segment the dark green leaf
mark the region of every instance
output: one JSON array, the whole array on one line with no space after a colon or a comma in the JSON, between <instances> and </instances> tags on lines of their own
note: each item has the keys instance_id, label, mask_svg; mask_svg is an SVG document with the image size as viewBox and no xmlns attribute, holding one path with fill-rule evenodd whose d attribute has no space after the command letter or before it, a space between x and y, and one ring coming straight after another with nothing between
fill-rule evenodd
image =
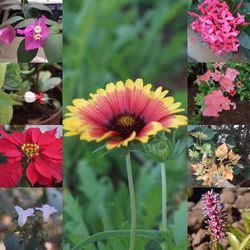
<instances>
[{"instance_id":1,"label":"dark green leaf","mask_svg":"<svg viewBox=\"0 0 250 250\"><path fill-rule=\"evenodd\" d=\"M38 50L39 49L29 50L25 50L25 39L23 39L20 44L18 48L17 54L18 58L18 62L29 62L33 60L37 54Z\"/></svg>"},{"instance_id":2,"label":"dark green leaf","mask_svg":"<svg viewBox=\"0 0 250 250\"><path fill-rule=\"evenodd\" d=\"M62 34L51 34L45 41L45 43L44 50L47 58L49 62L61 62L62 60L62 44L63 40L62 38Z\"/></svg>"}]
</instances>

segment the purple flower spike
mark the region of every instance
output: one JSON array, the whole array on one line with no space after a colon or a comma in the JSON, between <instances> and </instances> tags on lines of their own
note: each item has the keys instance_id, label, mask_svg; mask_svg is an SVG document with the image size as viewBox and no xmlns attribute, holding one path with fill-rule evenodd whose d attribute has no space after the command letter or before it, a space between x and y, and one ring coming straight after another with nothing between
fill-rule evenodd
<instances>
[{"instance_id":1,"label":"purple flower spike","mask_svg":"<svg viewBox=\"0 0 250 250\"><path fill-rule=\"evenodd\" d=\"M207 220L206 220L208 232L209 235L215 238L215 240L225 239L226 237L225 231L226 221L225 215L223 211L224 204L222 203L220 199L219 194L215 193L214 194L212 189L211 191L210 190L206 194L202 195L202 200L204 204L203 213Z\"/></svg>"}]
</instances>

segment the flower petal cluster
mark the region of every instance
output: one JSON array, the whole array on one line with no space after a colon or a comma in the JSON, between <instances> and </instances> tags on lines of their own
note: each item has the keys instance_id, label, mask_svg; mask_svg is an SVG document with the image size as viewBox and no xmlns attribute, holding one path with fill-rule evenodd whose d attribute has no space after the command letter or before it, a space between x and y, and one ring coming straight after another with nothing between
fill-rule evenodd
<instances>
[{"instance_id":1,"label":"flower petal cluster","mask_svg":"<svg viewBox=\"0 0 250 250\"><path fill-rule=\"evenodd\" d=\"M220 90L215 90L209 94L204 98L204 103L205 103L207 107L204 109L203 108L202 114L205 116L219 117L219 112L223 111L224 110L230 110L230 104L231 102L229 98L224 96L222 91L219 89Z\"/></svg>"},{"instance_id":2,"label":"flower petal cluster","mask_svg":"<svg viewBox=\"0 0 250 250\"><path fill-rule=\"evenodd\" d=\"M212 237L217 241L226 238L225 228L226 224L226 219L225 214L223 211L224 206L220 199L219 194L215 193L214 193L213 190L209 191L203 195L202 196L202 200L204 205L203 209L203 213L206 218L207 230L208 234Z\"/></svg>"},{"instance_id":3,"label":"flower petal cluster","mask_svg":"<svg viewBox=\"0 0 250 250\"><path fill-rule=\"evenodd\" d=\"M128 146L129 142L135 141L139 141L143 143L147 143L150 137L163 130L170 131L170 128L176 128L187 123L187 117L175 114L184 111L180 107L182 103L175 103L173 97L165 97L168 92L167 90L163 91L161 86L154 91L151 90L152 86L151 84L144 85L142 79L137 79L135 82L129 79L124 84L121 80L115 84L111 83L107 84L106 89L99 89L95 94L91 94L91 99L87 100L81 99L77 99L73 100L73 106L66 107L71 112L65 115L69 118L64 119L64 129L69 131L64 136L80 135L80 139L90 141L95 141L99 142L106 139L107 141L107 149L112 149L116 147Z\"/></svg>"},{"instance_id":4,"label":"flower petal cluster","mask_svg":"<svg viewBox=\"0 0 250 250\"><path fill-rule=\"evenodd\" d=\"M233 180L234 174L233 170L233 166L240 166L238 163L241 157L240 155L234 153L232 149L229 149L227 145L225 144L221 144L223 145L218 146L214 154L214 157L210 157L204 156L202 159L202 161L191 165L194 171L194 175L197 176L196 180L201 180L203 181L202 185L209 186L215 185L216 186L220 187L222 183L228 180Z\"/></svg>"},{"instance_id":5,"label":"flower petal cluster","mask_svg":"<svg viewBox=\"0 0 250 250\"><path fill-rule=\"evenodd\" d=\"M191 27L194 31L199 33L203 41L209 44L210 48L218 55L224 52L228 53L231 52L237 52L239 49L240 43L237 37L240 33L236 26L243 25L249 25L245 21L245 16L238 13L236 18L230 11L229 7L225 1L217 0L205 0L196 7L200 14L189 12L189 14L197 19L191 23Z\"/></svg>"},{"instance_id":6,"label":"flower petal cluster","mask_svg":"<svg viewBox=\"0 0 250 250\"><path fill-rule=\"evenodd\" d=\"M15 209L18 215L18 226L22 227L23 226L24 226L29 216L35 216L35 210L40 211L43 213L43 221L46 222L49 220L50 215L57 212L59 210L57 210L53 207L52 207L47 204L45 204L41 206L43 207L36 207L35 209L33 208L24 209L19 206L17 206L16 204Z\"/></svg>"},{"instance_id":7,"label":"flower petal cluster","mask_svg":"<svg viewBox=\"0 0 250 250\"><path fill-rule=\"evenodd\" d=\"M55 129L42 133L39 128L30 128L23 132L15 132L11 134L6 133L4 130L0 130L2 137L0 140L0 152L8 159L4 169L1 165L0 168L0 176L6 174L7 165L9 170L12 174L11 178L15 178L16 182L20 181L21 176L16 173L21 168L23 168L27 178L33 187L36 183L43 186L53 186L54 181L61 182L62 180L62 138L56 138L56 129ZM0 187L9 187L10 182L6 183L5 179L0 179Z\"/></svg>"},{"instance_id":8,"label":"flower petal cluster","mask_svg":"<svg viewBox=\"0 0 250 250\"><path fill-rule=\"evenodd\" d=\"M16 35L16 32L14 28L10 25L5 27L4 27L0 29L0 44L2 43L6 44L10 44L14 39Z\"/></svg>"},{"instance_id":9,"label":"flower petal cluster","mask_svg":"<svg viewBox=\"0 0 250 250\"><path fill-rule=\"evenodd\" d=\"M44 16L42 16L40 22L36 17L34 23L27 26L24 30L20 29L17 29L17 33L23 35L25 35L25 50L31 50L44 47L44 42L48 37L50 33L48 28L46 25L46 17Z\"/></svg>"}]
</instances>

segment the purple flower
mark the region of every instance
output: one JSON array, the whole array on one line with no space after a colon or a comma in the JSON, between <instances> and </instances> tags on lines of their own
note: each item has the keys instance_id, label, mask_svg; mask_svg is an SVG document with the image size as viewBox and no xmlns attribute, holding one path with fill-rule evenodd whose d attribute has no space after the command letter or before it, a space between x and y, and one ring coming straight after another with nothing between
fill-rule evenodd
<instances>
[{"instance_id":1,"label":"purple flower","mask_svg":"<svg viewBox=\"0 0 250 250\"><path fill-rule=\"evenodd\" d=\"M18 29L17 32L18 34L25 35L25 50L31 50L39 48L43 48L45 39L49 36L49 30L47 26L46 25L46 17L44 16L42 16L41 21L37 21L39 20L36 18L34 24L31 24L27 26L24 30Z\"/></svg>"},{"instance_id":2,"label":"purple flower","mask_svg":"<svg viewBox=\"0 0 250 250\"><path fill-rule=\"evenodd\" d=\"M4 27L0 29L0 44L2 43L6 44L10 44L14 39L16 35L16 32L14 28L10 25L5 27Z\"/></svg>"},{"instance_id":3,"label":"purple flower","mask_svg":"<svg viewBox=\"0 0 250 250\"><path fill-rule=\"evenodd\" d=\"M212 189L211 191L210 190L206 194L202 195L202 200L204 204L203 213L206 218L207 218L206 222L209 235L215 238L215 240L225 239L226 237L225 231L226 221L225 215L223 211L224 204L222 203L220 199L219 194L215 193L214 194Z\"/></svg>"}]
</instances>

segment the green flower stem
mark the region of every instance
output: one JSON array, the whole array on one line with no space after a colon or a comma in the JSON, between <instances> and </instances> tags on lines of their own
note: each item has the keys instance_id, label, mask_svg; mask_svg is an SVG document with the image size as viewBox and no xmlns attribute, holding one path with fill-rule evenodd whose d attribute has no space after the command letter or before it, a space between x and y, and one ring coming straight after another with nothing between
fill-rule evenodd
<instances>
[{"instance_id":1,"label":"green flower stem","mask_svg":"<svg viewBox=\"0 0 250 250\"><path fill-rule=\"evenodd\" d=\"M136 204L134 187L132 171L131 166L131 162L130 153L129 151L126 155L126 162L128 181L130 198L131 212L131 226L130 241L130 245L129 250L133 250L135 249L136 231Z\"/></svg>"},{"instance_id":2,"label":"green flower stem","mask_svg":"<svg viewBox=\"0 0 250 250\"><path fill-rule=\"evenodd\" d=\"M162 226L161 230L164 232L168 231L167 230L167 191L166 174L165 163L163 162L161 162L161 168L162 186ZM166 250L165 245L166 244L162 243L162 250Z\"/></svg>"}]
</instances>

